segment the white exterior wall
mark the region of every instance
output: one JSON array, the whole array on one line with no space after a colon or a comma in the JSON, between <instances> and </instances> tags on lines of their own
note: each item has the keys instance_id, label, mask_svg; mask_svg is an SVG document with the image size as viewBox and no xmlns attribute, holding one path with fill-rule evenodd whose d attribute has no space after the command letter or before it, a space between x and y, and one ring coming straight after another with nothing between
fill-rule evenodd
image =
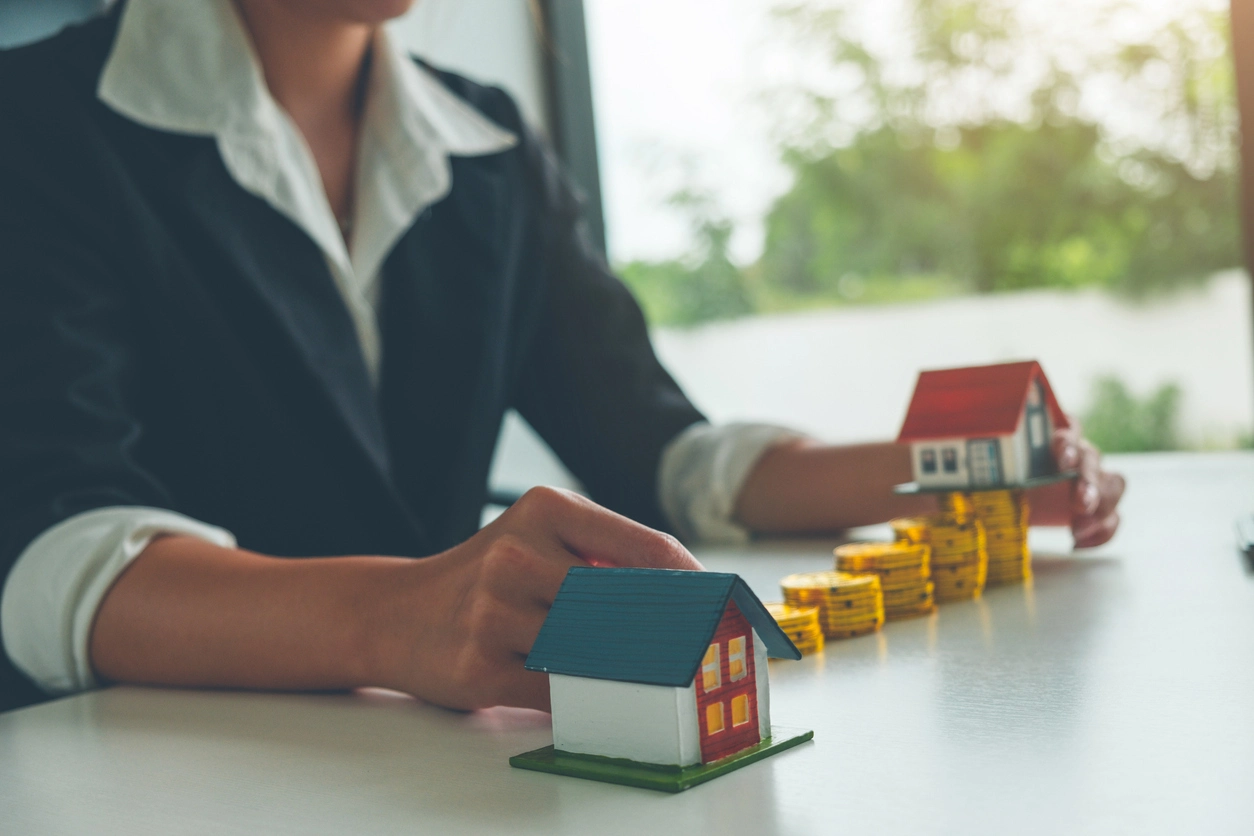
<instances>
[{"instance_id":1,"label":"white exterior wall","mask_svg":"<svg viewBox=\"0 0 1254 836\"><path fill-rule=\"evenodd\" d=\"M1008 484L1020 484L1027 479L1030 466L1030 458L1027 441L1026 422L1021 414L1015 433L1000 438L1000 444L1003 467L1003 481Z\"/></svg>"},{"instance_id":2,"label":"white exterior wall","mask_svg":"<svg viewBox=\"0 0 1254 836\"><path fill-rule=\"evenodd\" d=\"M686 766L699 763L701 758L694 682L684 688L650 685L550 674L550 692L554 747L562 751L628 759L640 762Z\"/></svg>"},{"instance_id":3,"label":"white exterior wall","mask_svg":"<svg viewBox=\"0 0 1254 836\"><path fill-rule=\"evenodd\" d=\"M766 741L770 736L771 725L770 720L769 685L768 657L767 650L757 631L753 629L754 662L757 705L759 717L760 740Z\"/></svg>"},{"instance_id":4,"label":"white exterior wall","mask_svg":"<svg viewBox=\"0 0 1254 836\"><path fill-rule=\"evenodd\" d=\"M952 438L921 441L912 443L912 460L915 478L921 487L951 487L964 488L969 486L970 480L967 464L966 438ZM943 468L941 449L952 446L956 448L958 469L957 473L944 473ZM937 472L932 474L923 473L921 463L921 452L928 448L935 450L937 458Z\"/></svg>"}]
</instances>

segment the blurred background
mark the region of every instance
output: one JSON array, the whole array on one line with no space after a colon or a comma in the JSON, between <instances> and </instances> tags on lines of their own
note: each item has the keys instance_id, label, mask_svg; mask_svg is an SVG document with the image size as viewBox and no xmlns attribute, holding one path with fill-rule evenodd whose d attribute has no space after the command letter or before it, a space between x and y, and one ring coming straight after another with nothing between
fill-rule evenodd
<instances>
[{"instance_id":1,"label":"blurred background","mask_svg":"<svg viewBox=\"0 0 1254 836\"><path fill-rule=\"evenodd\" d=\"M611 259L644 304L665 361L715 419L762 418L793 424L831 441L882 438L896 433L918 369L1039 357L1062 400L1101 447L1114 451L1249 447L1254 414L1249 282L1243 271L1238 210L1237 120L1226 3L1214 0L836 0L587 0L589 35Z\"/></svg>"},{"instance_id":2,"label":"blurred background","mask_svg":"<svg viewBox=\"0 0 1254 836\"><path fill-rule=\"evenodd\" d=\"M1242 265L1238 203L1237 122L1227 4L1219 0L573 0L422 0L399 26L410 47L436 62L510 89L538 129L549 134L590 197L595 230L605 237L609 258L643 304L663 361L713 420L767 420L798 427L830 442L894 437L919 369L1040 358L1063 404L1107 451L1218 449L1254 446L1254 351L1250 283ZM516 416L509 417L492 481L505 489L573 481ZM0 0L0 46L29 40L105 5L94 0Z\"/></svg>"}]
</instances>

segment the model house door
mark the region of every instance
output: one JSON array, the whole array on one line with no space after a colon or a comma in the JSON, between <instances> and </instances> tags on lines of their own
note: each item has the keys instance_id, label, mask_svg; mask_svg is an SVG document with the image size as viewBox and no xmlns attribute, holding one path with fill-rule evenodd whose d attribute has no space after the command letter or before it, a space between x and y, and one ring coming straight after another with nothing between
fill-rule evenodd
<instances>
[{"instance_id":1,"label":"model house door","mask_svg":"<svg viewBox=\"0 0 1254 836\"><path fill-rule=\"evenodd\" d=\"M1029 453L1029 476L1033 477L1047 475L1053 471L1053 463L1049 448L1048 425L1046 418L1043 393L1039 382L1034 381L1029 391L1024 417Z\"/></svg>"},{"instance_id":2,"label":"model house door","mask_svg":"<svg viewBox=\"0 0 1254 836\"><path fill-rule=\"evenodd\" d=\"M989 486L1001 484L1002 480L999 445L995 439L973 439L968 442L968 462L971 484L975 486Z\"/></svg>"}]
</instances>

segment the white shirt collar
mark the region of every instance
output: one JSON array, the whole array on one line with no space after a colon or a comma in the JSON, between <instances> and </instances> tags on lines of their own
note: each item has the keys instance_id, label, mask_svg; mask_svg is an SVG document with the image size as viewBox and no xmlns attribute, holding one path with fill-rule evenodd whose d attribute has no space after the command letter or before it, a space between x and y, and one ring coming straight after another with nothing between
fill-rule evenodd
<instances>
[{"instance_id":1,"label":"white shirt collar","mask_svg":"<svg viewBox=\"0 0 1254 836\"><path fill-rule=\"evenodd\" d=\"M450 155L473 156L500 152L516 145L517 137L489 121L406 55L397 38L385 29L379 32L359 143L353 245L349 253L325 195L313 157L296 126L270 95L247 33L230 0L129 0L98 86L98 97L115 111L136 122L159 130L215 137L226 168L241 187L263 199L303 229L323 251L357 326L368 367L377 375L380 347L374 311L379 270L394 244L422 210L443 198L451 188Z\"/></svg>"}]
</instances>

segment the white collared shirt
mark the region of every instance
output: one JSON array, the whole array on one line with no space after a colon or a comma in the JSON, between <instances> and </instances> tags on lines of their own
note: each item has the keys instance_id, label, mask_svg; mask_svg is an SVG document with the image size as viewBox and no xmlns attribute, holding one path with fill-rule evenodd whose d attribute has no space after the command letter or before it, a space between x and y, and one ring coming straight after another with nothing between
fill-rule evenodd
<instances>
[{"instance_id":1,"label":"white collared shirt","mask_svg":"<svg viewBox=\"0 0 1254 836\"><path fill-rule=\"evenodd\" d=\"M98 98L119 114L156 130L214 137L228 172L241 187L262 199L297 225L320 247L354 323L368 371L377 385L381 347L378 325L379 273L389 252L422 210L443 198L451 189L450 155L471 156L501 152L515 145L518 138L485 118L408 57L385 26L377 37L358 146L353 234L347 246L328 201L313 156L298 129L268 91L248 35L231 0L129 0L99 82ZM194 536L225 547L235 547L233 534L168 510L142 507L107 507L75 515L44 532L27 547L7 577L0 605L5 650L14 663L46 691L57 695L95 686L88 647L95 612L115 579L154 537L164 534ZM715 427L702 423L689 428L666 446L657 480L663 509L679 532L689 539L743 540L747 533L732 521L736 496L756 461L769 446L795 434L781 428L748 424Z\"/></svg>"}]
</instances>

